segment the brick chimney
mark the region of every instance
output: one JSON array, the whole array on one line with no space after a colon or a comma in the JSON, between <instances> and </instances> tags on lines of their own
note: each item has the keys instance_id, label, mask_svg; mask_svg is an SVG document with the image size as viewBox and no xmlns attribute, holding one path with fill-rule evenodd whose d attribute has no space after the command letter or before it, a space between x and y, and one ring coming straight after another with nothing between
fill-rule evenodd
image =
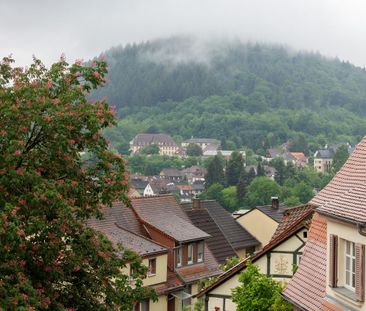
<instances>
[{"instance_id":1,"label":"brick chimney","mask_svg":"<svg viewBox=\"0 0 366 311\"><path fill-rule=\"evenodd\" d=\"M193 210L200 209L201 205L201 200L198 198L193 198L192 201L192 208Z\"/></svg>"},{"instance_id":2,"label":"brick chimney","mask_svg":"<svg viewBox=\"0 0 366 311\"><path fill-rule=\"evenodd\" d=\"M271 207L274 209L278 209L279 207L279 201L278 197L271 197L272 203L271 202Z\"/></svg>"}]
</instances>

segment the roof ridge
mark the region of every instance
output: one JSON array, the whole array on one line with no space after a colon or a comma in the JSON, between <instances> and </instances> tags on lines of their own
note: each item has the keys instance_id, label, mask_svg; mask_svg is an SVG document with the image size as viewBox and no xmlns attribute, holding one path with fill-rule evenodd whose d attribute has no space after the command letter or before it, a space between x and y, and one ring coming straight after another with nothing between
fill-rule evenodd
<instances>
[{"instance_id":1,"label":"roof ridge","mask_svg":"<svg viewBox=\"0 0 366 311\"><path fill-rule=\"evenodd\" d=\"M168 251L168 248L162 244L156 241L142 235L134 232L130 230L123 227L116 222L114 224L120 229L128 232L135 235L148 241L158 245L162 247L167 251Z\"/></svg>"}]
</instances>

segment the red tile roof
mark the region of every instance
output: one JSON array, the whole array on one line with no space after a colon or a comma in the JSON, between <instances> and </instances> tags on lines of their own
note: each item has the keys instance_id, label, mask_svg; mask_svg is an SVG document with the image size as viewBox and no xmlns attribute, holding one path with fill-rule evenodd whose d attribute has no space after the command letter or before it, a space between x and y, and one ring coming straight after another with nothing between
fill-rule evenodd
<instances>
[{"instance_id":1,"label":"red tile roof","mask_svg":"<svg viewBox=\"0 0 366 311\"><path fill-rule=\"evenodd\" d=\"M366 186L366 135L356 147L355 150L341 169L325 188L316 195L309 203L319 206L319 212L322 212L345 218L349 220L364 222L366 221L366 209L358 207L361 202L363 207L366 201L363 193ZM340 208L341 204L346 204L347 208Z\"/></svg>"},{"instance_id":2,"label":"red tile roof","mask_svg":"<svg viewBox=\"0 0 366 311\"><path fill-rule=\"evenodd\" d=\"M299 267L295 274L283 292L283 296L293 304L309 311L317 311L322 309L323 300L325 296L326 282L326 253L327 227L326 218L315 212L312 222L307 241Z\"/></svg>"},{"instance_id":3,"label":"red tile roof","mask_svg":"<svg viewBox=\"0 0 366 311\"><path fill-rule=\"evenodd\" d=\"M278 226L272 238L273 239L274 239L290 227L300 219L305 219L308 215L311 219L310 215L311 216L316 206L309 204L299 206L295 207L286 209L283 215L283 217Z\"/></svg>"}]
</instances>

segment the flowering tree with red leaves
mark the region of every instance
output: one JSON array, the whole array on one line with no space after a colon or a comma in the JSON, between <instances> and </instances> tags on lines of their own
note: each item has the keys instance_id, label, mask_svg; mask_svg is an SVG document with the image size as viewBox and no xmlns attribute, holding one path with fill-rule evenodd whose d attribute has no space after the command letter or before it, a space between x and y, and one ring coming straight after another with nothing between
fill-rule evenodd
<instances>
[{"instance_id":1,"label":"flowering tree with red leaves","mask_svg":"<svg viewBox=\"0 0 366 311\"><path fill-rule=\"evenodd\" d=\"M110 151L100 131L115 123L114 114L105 101L89 102L87 96L92 89L104 84L107 69L105 61L97 60L89 66L83 66L80 62L70 65L62 58L48 69L37 59L26 69L14 67L12 58L4 58L0 63L0 266L0 310L131 310L134 303L149 295L142 286L141 278L146 270L137 256L114 246L104 237L85 225L87 218L100 216L100 208L119 198L127 204L127 176L123 161L120 156ZM127 262L131 263L136 278L132 286L128 277L121 272ZM88 162L81 155L85 152L90 155Z\"/></svg>"}]
</instances>

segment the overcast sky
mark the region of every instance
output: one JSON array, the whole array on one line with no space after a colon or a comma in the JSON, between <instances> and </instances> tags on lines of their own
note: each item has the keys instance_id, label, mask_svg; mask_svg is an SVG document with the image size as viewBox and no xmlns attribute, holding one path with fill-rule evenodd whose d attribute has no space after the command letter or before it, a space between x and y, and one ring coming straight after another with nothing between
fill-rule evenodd
<instances>
[{"instance_id":1,"label":"overcast sky","mask_svg":"<svg viewBox=\"0 0 366 311\"><path fill-rule=\"evenodd\" d=\"M0 57L12 54L19 65L27 65L34 54L48 64L58 59L61 53L65 53L68 60L82 59L87 60L113 46L175 35L194 35L205 40L213 38L232 38L245 40L285 44L296 49L304 49L310 51L318 51L323 54L349 61L357 65L366 66L366 1L361 0L180 0L36 0L0 0Z\"/></svg>"}]
</instances>

